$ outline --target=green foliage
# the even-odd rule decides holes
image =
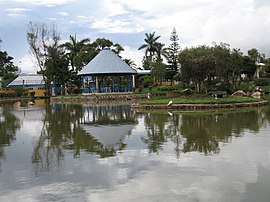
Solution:
[[[265,67],[265,71],[266,73],[270,73],[270,65],[268,63]]]
[[[211,49],[209,47],[205,46],[201,46],[197,47],[193,47],[189,49],[184,49],[179,55],[179,60],[181,64],[181,72],[183,80],[187,80],[186,81],[190,80],[194,82],[196,84],[198,92],[202,92],[202,86],[205,79],[214,67],[215,65],[215,59]]]
[[[216,85],[215,90],[218,91],[225,91],[230,94],[234,91],[233,90],[232,86],[228,83],[219,83],[219,85]]]
[[[240,72],[248,75],[247,76],[251,79],[254,75],[256,71],[256,67],[257,68],[255,64],[251,58],[247,56],[244,56],[243,59],[243,70]]]
[[[172,81],[174,77],[178,72],[178,68],[179,64],[178,57],[177,57],[179,53],[180,48],[179,43],[179,38],[178,36],[175,28],[174,27],[170,37],[171,44],[170,45],[167,49],[167,53],[166,57],[169,65],[168,64],[167,74],[167,78]]]
[[[245,81],[241,82],[239,86],[238,87],[239,90],[248,91],[252,91],[254,87],[254,81],[250,80],[252,81]]]
[[[13,90],[15,91],[15,96],[18,97],[27,96],[28,92],[28,90],[26,88],[22,87],[17,87]]]
[[[13,80],[14,80],[18,73],[18,67],[14,65],[12,61],[13,59],[13,57],[9,56],[7,52],[5,51],[0,51],[0,88],[2,84],[2,86],[5,86]]]
[[[149,75],[144,75],[146,76],[142,76],[141,78],[143,86],[144,87],[148,87],[153,85],[154,83],[153,77]]]
[[[164,86],[159,86],[157,89],[157,90],[162,91],[170,91],[174,90],[173,86],[163,85]]]
[[[33,97],[35,96],[35,92],[30,92],[30,96]]]
[[[105,48],[106,47],[111,48],[109,47],[113,46],[113,42],[107,39],[103,38],[97,38],[93,43],[93,45],[98,52]]]
[[[162,60],[157,60],[156,62],[152,64],[151,74],[155,77],[155,81],[161,83],[164,78],[166,74],[166,66],[163,62],[162,64]]]
[[[144,60],[147,60],[146,64],[149,65],[154,61],[154,56],[157,52],[159,44],[157,40],[161,37],[159,36],[155,36],[155,32],[151,33],[145,33],[145,40],[144,38],[145,44],[142,44],[138,49],[138,50],[145,49],[145,55]],[[147,67],[144,69],[150,69],[148,65],[148,67],[144,66]]]
[[[270,85],[270,79],[268,78],[258,78],[254,80],[254,84],[257,86],[266,86]]]

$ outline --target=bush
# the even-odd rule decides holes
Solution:
[[[172,86],[159,86],[158,89],[160,91],[172,91],[173,90]]]
[[[265,86],[270,85],[270,79],[268,78],[258,78],[254,80],[254,84],[257,86]]]
[[[228,83],[218,83],[220,84],[216,84],[216,86],[215,90],[218,91],[225,91],[230,94],[231,94],[233,90],[231,85]]]
[[[26,96],[28,93],[27,89],[26,89],[23,87],[17,87],[13,90],[15,91],[15,96],[18,97]]]
[[[35,96],[35,92],[30,92],[30,96],[33,97]]]

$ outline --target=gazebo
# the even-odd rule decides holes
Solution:
[[[133,87],[135,86],[134,75],[138,73],[127,64],[116,54],[108,48],[104,48],[96,57],[92,59],[90,63],[83,67],[81,71],[78,72],[78,75],[83,77],[83,93],[94,93],[115,92],[131,92]]]

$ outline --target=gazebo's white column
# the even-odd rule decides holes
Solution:
[[[99,92],[99,87],[98,80],[98,76],[94,77],[96,78],[96,83],[95,81],[96,85],[96,92]]]
[[[135,75],[132,75],[132,87],[135,88],[136,87],[135,82]]]

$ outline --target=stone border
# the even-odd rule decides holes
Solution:
[[[72,96],[55,97],[51,97],[51,101],[53,102],[66,103],[89,103],[96,102],[94,103],[105,102],[115,102],[132,101],[143,100],[147,99],[147,95],[145,94],[139,94],[125,93],[127,94],[119,93],[113,93],[107,94],[109,93],[96,93],[94,94],[80,95],[72,97]]]
[[[144,104],[132,104],[131,107],[135,109],[168,109],[188,110],[207,109],[231,109],[236,108],[253,107],[264,106],[269,104],[269,102],[267,101],[261,101],[257,102],[241,103],[237,103],[219,104],[173,104],[169,106],[165,104],[154,105]]]

